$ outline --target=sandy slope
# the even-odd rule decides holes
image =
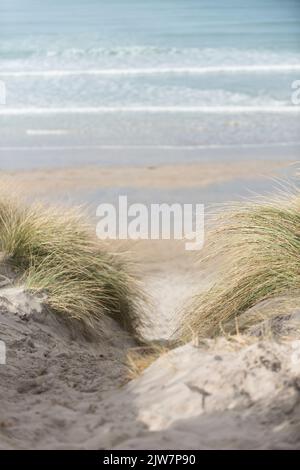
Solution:
[[[103,398],[125,383],[127,371],[126,364],[126,350],[136,345],[119,327],[114,321],[106,320],[98,328],[102,330],[101,339],[67,323],[42,308],[40,301],[23,292],[22,288],[6,288],[0,292],[0,308],[1,340],[5,341],[7,349],[7,365],[0,365],[0,393],[1,399],[0,416],[0,448],[7,448],[66,447],[80,447],[93,433],[93,427],[107,421],[109,417],[102,405]]]
[[[0,310],[1,338],[7,344],[7,364],[0,366],[1,417],[0,422],[0,448],[82,448],[87,449],[114,448],[169,448],[296,448],[300,446],[300,342],[294,339],[284,342],[248,340],[228,341],[224,339],[178,348],[159,359],[137,379],[126,385],[126,351],[135,345],[112,320],[103,322],[101,339],[72,326],[43,308],[40,300],[23,292],[22,288],[5,287],[0,292]]]
[[[7,280],[12,274],[5,271],[5,277],[0,277],[0,339],[7,344],[7,364],[0,367],[0,448],[149,448],[177,449],[187,448],[300,448],[300,323],[299,312],[291,317],[279,317],[275,322],[253,330],[253,340],[205,342],[198,345],[187,345],[171,352],[157,361],[138,378],[128,384],[127,350],[137,345],[112,320],[106,320],[99,324],[100,336],[93,335],[46,311],[40,299],[31,297],[20,288],[12,287]],[[147,328],[142,332],[147,339],[166,339],[175,327],[181,307],[196,289],[205,287],[210,281],[195,265],[195,254],[186,252],[180,242],[148,242],[131,242],[120,247],[130,250],[132,259],[139,263],[146,290],[153,300],[147,311]],[[152,187],[156,180],[162,185],[178,185],[178,176],[186,184],[203,184],[210,179],[240,177],[260,172],[262,168],[242,168],[241,163],[222,174],[222,168],[218,167],[209,175],[202,167],[183,169],[181,174],[170,176],[170,168],[129,170],[124,176],[123,169],[109,170],[107,174],[90,169],[90,173],[60,171],[6,174],[12,185],[37,196],[64,188],[83,187],[108,181],[110,185],[125,184],[143,183]],[[261,340],[262,332],[273,330],[273,326],[281,334]],[[282,335],[288,338],[283,343],[277,340]]]
[[[161,358],[148,369],[141,378],[127,387],[127,392],[134,394],[139,420],[147,424],[150,430],[137,438],[133,438],[119,444],[118,448],[134,449],[138,448],[187,449],[263,449],[300,448],[300,341],[283,344],[265,341],[253,344],[229,342],[223,339],[216,342],[209,341],[197,346],[187,345],[176,350]]]

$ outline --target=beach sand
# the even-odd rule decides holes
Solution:
[[[267,161],[260,160],[221,162],[211,162],[150,166],[114,166],[110,167],[92,166],[82,166],[41,170],[32,170],[4,171],[0,172],[1,180],[7,180],[7,183],[29,195],[39,196],[44,195],[53,196],[57,191],[68,193],[74,191],[88,191],[99,188],[130,188],[164,190],[168,189],[197,188],[207,188],[211,185],[237,180],[257,179],[274,176],[280,170],[294,164],[295,160]]]
[[[127,384],[130,372],[126,354],[139,346],[110,319],[101,327],[102,337],[84,334],[69,323],[44,309],[40,299],[32,297],[19,288],[8,285],[0,289],[1,339],[7,343],[7,364],[1,366],[1,395],[0,448],[116,449],[174,449],[295,448],[299,447],[299,363],[294,364],[292,353],[298,354],[297,341],[276,343],[268,339],[264,342],[241,340],[240,344],[225,340],[205,342],[201,344],[187,345],[163,356],[139,377]],[[73,204],[81,194],[80,202],[84,202],[86,192],[94,188],[114,188],[117,193],[125,188],[137,188],[135,195],[144,195],[144,188],[151,190],[145,199],[151,204],[150,194],[163,195],[167,187],[180,196],[180,191],[204,189],[208,191],[217,183],[228,183],[232,193],[226,193],[229,199],[235,197],[235,181],[260,181],[264,184],[289,166],[291,162],[269,162],[198,164],[152,167],[86,167],[46,170],[2,172],[1,180],[31,201],[57,201]],[[110,241],[109,249],[127,251],[136,265],[144,287],[151,301],[145,312],[146,326],[141,333],[147,341],[167,340],[176,326],[181,310],[194,292],[209,285],[211,278],[197,266],[195,253],[185,251],[183,241],[143,241]]]
[[[128,383],[129,372],[125,354],[138,346],[112,321],[106,321],[100,337],[84,334],[72,324],[43,309],[39,299],[26,294],[21,288],[7,287],[0,291],[0,310],[1,336],[7,346],[7,364],[0,366],[1,417],[0,424],[0,449],[298,449],[300,444],[299,369],[299,340],[280,341],[262,340],[239,337],[231,339],[209,340],[183,346],[163,355],[138,377]],[[291,327],[300,326],[299,314],[295,314],[298,322]],[[287,317],[286,326],[291,321]]]
[[[163,203],[184,202],[194,203],[219,202],[237,198],[242,185],[254,191],[261,185],[272,188],[274,178],[293,167],[294,161],[260,160],[221,162],[222,161],[170,165],[125,167],[121,166],[104,167],[100,166],[86,166],[33,170],[4,171],[0,173],[1,181],[22,197],[32,201],[57,202],[70,205],[78,204],[86,205],[93,224],[95,221],[95,211],[98,204],[103,202],[116,203],[119,194],[128,195],[129,202],[141,202],[149,206],[153,202]],[[195,263],[195,254],[185,250],[184,242],[172,240],[145,240],[129,241],[112,241],[109,245],[109,249],[126,251],[137,266],[146,290],[153,299],[153,306],[149,314],[151,325],[149,332],[150,337],[167,337],[176,321],[177,312],[198,286],[202,275]]]
[[[129,202],[141,202],[149,206],[152,202],[167,203],[207,203],[208,208],[212,204],[241,198],[264,187],[271,191],[276,185],[275,179],[287,173],[293,174],[295,160],[265,160],[260,158],[256,160],[223,162],[220,161],[156,166],[134,166],[130,167],[118,166],[105,167],[99,166],[84,166],[34,170],[2,171],[0,175],[2,183],[22,198],[35,202],[56,203],[70,205],[78,204],[85,206],[93,224],[96,224],[95,212],[97,205],[104,202],[117,204],[118,194],[128,195]],[[152,338],[167,337],[176,323],[178,312],[200,284],[205,287],[207,283],[195,262],[197,256],[192,252],[185,250],[184,242],[175,240],[125,240],[117,241],[105,243],[111,251],[126,251],[136,265],[136,269],[142,279],[145,289],[153,300],[149,316],[151,325],[147,334]]]

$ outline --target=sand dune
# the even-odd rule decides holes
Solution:
[[[126,352],[136,344],[111,320],[106,321],[106,334],[99,338],[84,334],[42,307],[41,299],[34,298],[20,289],[6,287],[0,291],[1,338],[7,343],[7,365],[1,365],[1,408],[0,449],[37,449],[41,448],[62,449],[196,449],[297,449],[300,444],[300,399],[299,390],[300,358],[299,340],[282,341],[262,340],[239,337],[230,341],[225,339],[204,341],[199,344],[189,344],[174,350],[154,363],[138,378],[127,384]]]

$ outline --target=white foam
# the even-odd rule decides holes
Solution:
[[[0,115],[11,116],[34,115],[91,114],[137,113],[147,113],[151,114],[168,113],[177,114],[181,113],[218,114],[250,114],[261,113],[284,114],[300,114],[300,106],[291,105],[293,106],[136,106],[92,107],[68,107],[39,108],[35,107],[19,108],[0,108]]]
[[[44,136],[51,135],[58,136],[63,135],[67,135],[71,132],[69,130],[59,129],[29,129],[26,131],[26,135],[31,136]]]
[[[228,65],[220,66],[198,67],[162,67],[140,68],[123,68],[84,70],[67,70],[23,71],[10,71],[0,72],[0,77],[34,77],[49,78],[73,76],[124,76],[147,75],[176,74],[193,74],[197,75],[223,73],[240,73],[279,72],[287,72],[300,71],[300,64],[280,64],[270,65],[236,65],[232,66]]]
[[[6,146],[0,147],[0,152],[16,151],[24,152],[22,151],[71,151],[94,150],[180,150],[180,151],[184,150],[191,151],[195,150],[218,149],[253,148],[294,147],[299,146],[300,142],[275,142],[277,143],[257,144],[226,144],[180,145],[120,145],[72,145],[68,146],[64,145],[56,145],[46,146],[42,145],[38,146]]]

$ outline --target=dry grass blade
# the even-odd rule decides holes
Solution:
[[[128,379],[132,380],[140,376],[146,368],[147,368],[160,357],[169,352],[171,349],[164,346],[154,345],[149,345],[149,346],[134,348],[130,349],[127,355]]]
[[[298,295],[300,286],[300,194],[296,191],[295,194],[286,194],[272,200],[256,201],[232,204],[215,215],[213,222],[214,228],[209,235],[203,258],[207,262],[214,263],[219,272],[218,281],[206,292],[202,293],[195,297],[183,316],[180,326],[175,335],[183,340],[190,340],[190,331],[195,331],[201,336],[214,336],[220,333],[224,325],[260,302],[283,295]]]
[[[109,315],[116,319],[128,330],[134,331],[140,320],[140,306],[144,298],[138,282],[128,268],[128,264],[121,254],[112,254],[102,249],[94,235],[82,211],[75,209],[46,208],[40,205],[28,207],[17,202],[7,195],[0,195],[0,252],[23,280],[29,290],[46,293],[49,306],[56,311],[90,324],[103,315]]]

